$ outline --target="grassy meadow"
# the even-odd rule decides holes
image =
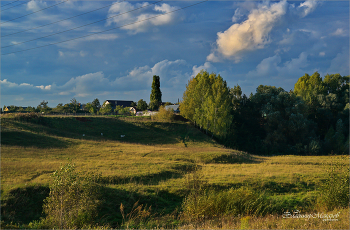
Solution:
[[[1,220],[2,228],[26,228],[31,227],[30,223],[43,217],[42,208],[44,198],[48,196],[52,173],[68,162],[74,162],[77,170],[83,174],[92,172],[100,174],[99,182],[102,186],[99,208],[96,220],[97,226],[108,228],[172,228],[187,229],[191,228],[258,229],[263,228],[276,229],[334,228],[349,229],[349,209],[342,207],[330,210],[317,201],[322,194],[320,189],[329,176],[329,171],[334,164],[348,169],[349,165],[348,156],[258,156],[226,148],[213,140],[185,121],[162,121],[145,117],[101,117],[17,116],[8,114],[1,117]],[[246,196],[263,201],[262,205],[251,204],[252,209],[240,212],[229,208],[208,218],[212,206],[204,202],[213,199],[213,203],[219,203],[227,199],[226,204]],[[303,213],[340,213],[337,221],[324,221],[320,218],[312,219],[300,219],[282,218],[283,212],[299,210]],[[142,210],[150,210],[146,216],[130,215],[123,216],[120,209],[121,203],[125,208],[125,213],[134,213],[136,202]],[[197,214],[199,206],[201,211],[209,209],[208,213]],[[221,194],[221,200],[215,200]],[[261,215],[256,210],[263,210]],[[238,205],[232,202],[232,207]]]

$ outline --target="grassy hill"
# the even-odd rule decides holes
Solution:
[[[119,209],[121,202],[125,205],[128,212],[136,202],[152,207],[152,215],[165,227],[175,227],[179,225],[179,215],[185,198],[190,192],[190,182],[197,176],[199,181],[209,188],[221,191],[234,188],[246,187],[256,191],[263,191],[280,200],[284,210],[295,208],[313,209],[312,203],[317,197],[317,185],[327,178],[326,168],[334,162],[341,162],[341,157],[284,156],[272,157],[256,156],[223,147],[185,121],[157,121],[150,118],[128,117],[124,118],[108,117],[80,117],[18,116],[9,115],[1,117],[1,177],[2,223],[9,227],[11,222],[15,224],[26,224],[41,217],[43,200],[49,193],[48,186],[51,180],[50,175],[62,165],[70,160],[76,164],[78,171],[83,173],[94,172],[101,174],[100,183],[104,185],[101,194],[101,204],[99,208],[98,223],[112,227],[120,227],[122,216]]]

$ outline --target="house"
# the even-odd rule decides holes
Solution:
[[[173,109],[174,113],[179,113],[180,112],[178,103],[177,105],[169,105],[165,106],[165,109],[169,110],[167,109]]]
[[[106,100],[106,105],[109,104],[111,105],[113,110],[117,107],[115,106],[131,107],[131,103],[133,103],[133,101],[116,100]]]
[[[131,114],[136,114],[136,112],[137,112],[135,107],[130,107],[129,111],[130,111]]]

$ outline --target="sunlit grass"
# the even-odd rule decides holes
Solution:
[[[188,192],[186,186],[189,176],[199,173],[208,186],[217,189],[225,189],[247,187],[257,191],[264,191],[273,196],[291,200],[314,199],[317,194],[318,184],[325,180],[329,166],[337,162],[344,162],[341,156],[257,156],[223,147],[189,124],[182,122],[167,122],[153,121],[149,118],[85,117],[90,121],[82,122],[73,117],[62,118],[58,117],[45,117],[42,123],[22,122],[15,119],[2,117],[1,166],[2,199],[6,199],[6,195],[15,189],[35,185],[48,186],[52,179],[50,175],[62,165],[70,160],[76,164],[76,171],[101,173],[101,181],[110,195],[123,193],[132,194],[127,197],[112,197],[102,215],[116,215],[110,218],[111,223],[119,223],[121,217],[115,203],[129,202],[131,205],[139,199],[149,205],[156,200],[155,212],[161,212],[167,214],[179,209],[182,200]],[[292,222],[276,216],[250,219],[250,228],[293,228],[298,225],[312,228],[345,227],[344,223],[321,223],[318,219],[307,222]],[[225,223],[230,219],[222,219],[222,223],[202,223],[201,228],[240,228],[240,219],[233,218],[229,225]],[[195,228],[191,224],[180,228]],[[121,134],[126,135],[122,139]],[[349,161],[345,165],[349,167]]]

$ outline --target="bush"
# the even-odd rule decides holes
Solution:
[[[75,165],[71,163],[68,163],[52,174],[53,182],[50,186],[50,192],[49,197],[46,198],[43,208],[47,218],[42,219],[40,223],[32,223],[33,226],[39,226],[43,228],[75,229],[90,228],[94,223],[94,219],[97,213],[97,208],[98,202],[97,198],[98,190],[98,186],[94,183],[98,179],[96,175],[90,174],[83,177],[78,174],[75,170]]]
[[[29,113],[19,113],[15,114],[15,120],[28,122],[40,124],[41,123],[43,123],[43,117],[42,115],[38,113],[31,112]]]
[[[340,207],[349,207],[349,172],[348,157],[343,157],[342,162],[333,163],[327,171],[327,177],[325,181],[320,185],[320,194],[318,198],[318,205],[322,208],[324,208],[329,211],[333,210]]]
[[[161,107],[160,107],[158,112],[156,116],[156,117],[158,120],[169,121],[173,121],[175,119],[175,115],[173,109],[167,109],[163,106]]]

